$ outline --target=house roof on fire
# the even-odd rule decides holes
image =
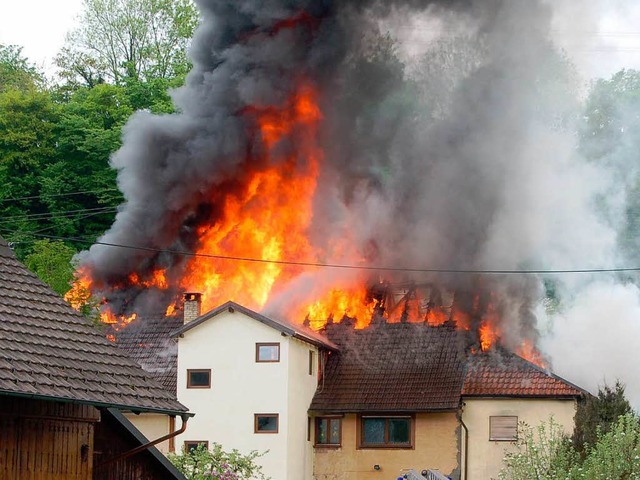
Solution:
[[[0,394],[74,402],[106,407],[171,414],[183,414],[188,410],[112,343],[99,331],[18,261],[6,242],[0,238]]]
[[[441,411],[458,409],[462,396],[497,397],[574,398],[584,395],[584,391],[560,378],[545,371],[516,355],[503,349],[495,349],[491,352],[474,354],[467,353],[465,333],[449,323],[436,327],[420,323],[374,323],[364,330],[354,330],[353,326],[344,322],[328,325],[324,333],[339,346],[340,351],[328,357],[323,380],[314,397],[310,407],[311,411],[333,413],[360,412],[390,412]]]

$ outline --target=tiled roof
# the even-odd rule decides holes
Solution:
[[[362,330],[353,330],[353,326],[344,323],[328,325],[325,334],[339,346],[339,351],[331,354],[326,365],[324,377],[313,399],[310,410],[321,412],[354,412],[429,411],[458,408],[462,396],[521,397],[545,397],[564,398],[582,396],[587,392],[502,348],[494,348],[491,352],[470,354],[465,353],[468,342],[467,333],[447,324],[434,328],[425,324],[379,323]]]
[[[187,410],[124,353],[110,342],[82,316],[76,312],[18,261],[4,240],[0,239],[0,394],[40,397],[135,410],[178,414]]]
[[[573,397],[585,395],[585,391],[561,378],[550,373],[514,354],[502,349],[496,349],[491,351],[470,356],[462,392],[462,396],[556,397]]]
[[[181,317],[148,316],[147,315],[132,322],[120,331],[114,333],[117,346],[122,349],[169,392],[176,394],[177,378],[177,346],[176,339],[170,337],[170,333],[181,327],[184,323]]]
[[[331,354],[327,362],[324,377],[313,399],[310,410],[329,412],[380,412],[449,410],[458,408],[464,375],[464,357],[460,338],[452,325],[428,327],[423,324],[400,323],[392,324],[373,324],[364,330],[354,330],[353,326],[343,323],[327,325],[326,335],[339,346],[339,352]]]

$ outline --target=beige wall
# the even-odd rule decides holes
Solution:
[[[148,413],[142,413],[138,415],[132,414],[125,414],[126,418],[150,441],[157,439],[169,433],[170,423],[170,418],[168,415]],[[168,440],[156,445],[156,446],[165,456],[169,451],[169,442]],[[180,426],[180,419],[178,419],[176,423]]]
[[[553,415],[555,421],[564,427],[566,432],[570,434],[573,430],[576,400],[530,399],[473,399],[465,398],[462,418],[469,431],[467,460],[468,472],[465,480],[490,480],[496,478],[502,466],[502,460],[507,450],[513,448],[510,442],[489,441],[489,416],[517,416],[519,422],[523,421],[532,426],[538,425]]]
[[[412,468],[418,471],[425,469],[436,469],[447,475],[457,468],[458,424],[455,413],[422,413],[415,416],[415,449],[357,449],[356,431],[358,422],[355,414],[345,415],[342,424],[342,448],[315,448],[314,480],[395,480],[406,469]],[[380,465],[380,470],[376,471],[373,465]]]

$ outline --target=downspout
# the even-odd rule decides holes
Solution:
[[[458,419],[461,425],[464,430],[464,452],[463,469],[463,473],[460,480],[466,480],[467,476],[468,460],[468,438],[469,434],[468,429],[462,418],[462,407],[461,405],[458,415]]]
[[[101,463],[95,467],[96,469],[123,459],[130,457],[155,445],[175,437],[185,431],[187,427],[187,422],[191,415],[185,414],[181,415],[182,423],[180,429],[172,432],[159,438],[128,451],[122,453]]]

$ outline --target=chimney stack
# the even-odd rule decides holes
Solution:
[[[202,293],[185,293],[184,295],[183,308],[184,324],[186,324],[193,320],[197,318],[201,315],[201,305]]]

